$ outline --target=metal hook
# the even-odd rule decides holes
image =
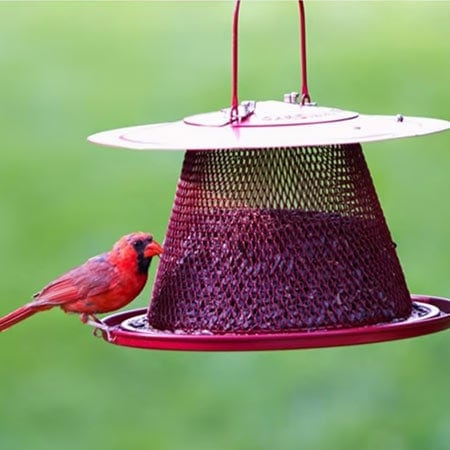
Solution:
[[[239,113],[238,88],[238,20],[239,16],[240,0],[236,0],[233,13],[232,30],[232,56],[231,87],[231,96],[230,119],[231,123],[241,119]],[[306,50],[305,14],[303,0],[298,0],[299,18],[300,61],[301,87],[300,93],[301,92],[300,104],[303,105],[311,102],[308,90],[307,83]]]

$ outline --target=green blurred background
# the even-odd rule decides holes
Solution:
[[[182,152],[137,152],[96,147],[86,142],[88,134],[117,127],[173,120],[229,105],[231,2],[0,2],[0,94],[1,152],[0,175],[0,313],[5,313],[29,299],[30,295],[61,272],[108,248],[121,234],[140,229],[150,230],[161,240],[163,236],[182,159]],[[57,310],[36,316],[0,336],[0,450],[102,450],[181,449],[185,450],[322,449],[417,449],[442,450],[450,448],[450,335],[444,332],[418,339],[356,347],[317,350],[250,353],[185,353],[136,350],[112,346],[91,336],[91,330]],[[310,92],[317,103],[367,113],[419,115],[449,119],[450,75],[449,2],[334,2],[307,1]],[[450,132],[425,137],[365,145],[366,156],[412,292],[449,297],[450,224]],[[244,2],[240,13],[240,98],[281,99],[283,93],[298,89],[297,26],[295,2]],[[146,306],[150,290],[149,285],[133,306]]]

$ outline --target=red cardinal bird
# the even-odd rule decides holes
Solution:
[[[151,235],[142,232],[138,232],[124,236],[117,241],[109,252],[91,258],[81,265],[65,273],[47,285],[40,291],[33,296],[33,300],[0,319],[0,332],[36,313],[58,306],[65,312],[78,313],[82,322],[91,324],[102,328],[101,323],[94,315],[98,313],[104,313],[116,310],[130,303],[142,290],[147,280],[148,270],[152,257],[163,253],[160,245],[154,241]],[[95,324],[91,322],[90,317],[94,320]]]

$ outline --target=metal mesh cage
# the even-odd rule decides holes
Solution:
[[[156,329],[188,332],[209,331],[213,333],[252,333],[328,329],[359,326],[399,320],[410,316],[412,304],[405,281],[360,145],[353,144],[336,146],[198,151],[187,151],[185,157],[148,313],[149,325]]]

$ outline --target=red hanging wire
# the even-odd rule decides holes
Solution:
[[[238,119],[238,20],[239,16],[240,0],[236,0],[233,13],[232,32],[232,55],[231,88],[231,97],[230,120],[232,122]],[[310,96],[308,91],[307,82],[306,49],[305,13],[303,0],[298,0],[299,18],[300,61],[301,85],[301,97],[300,104],[303,105],[310,102]]]
[[[306,32],[305,17],[304,4],[302,0],[298,0],[299,16],[299,25],[300,53],[300,62],[301,84],[301,97],[300,104],[303,105],[306,103],[310,103],[310,98],[307,85],[307,72],[306,49]]]
[[[237,118],[238,112],[238,79],[237,81],[238,73],[238,21],[240,4],[240,0],[236,0],[233,14],[232,33],[232,69],[231,92],[231,101],[230,120],[232,121]]]

